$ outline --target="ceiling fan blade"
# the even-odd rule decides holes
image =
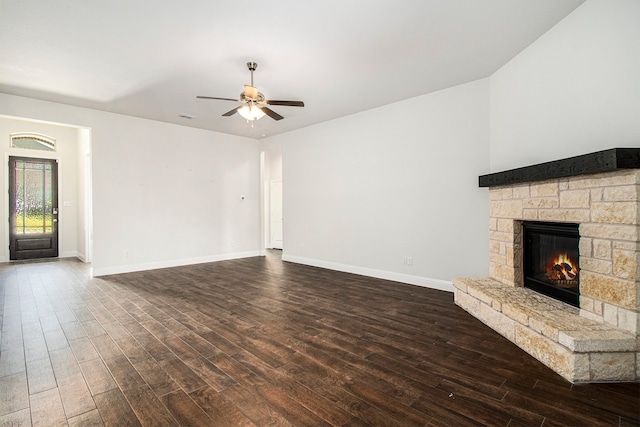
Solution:
[[[231,101],[240,102],[238,99],[225,98],[217,97],[202,96],[198,96],[195,98],[202,99],[221,100]]]
[[[243,107],[244,106],[239,106],[221,115],[225,117],[231,116],[237,112],[238,112],[239,109]]]
[[[304,107],[304,102],[300,101],[292,101],[272,100],[266,100],[265,103],[269,105],[290,106],[300,107]]]
[[[261,106],[263,107],[258,106],[257,108],[258,108],[264,112],[267,115],[273,119],[279,121],[277,120],[282,120],[284,117],[272,110],[267,107]]]

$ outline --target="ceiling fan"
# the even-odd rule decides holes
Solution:
[[[257,63],[248,61],[247,66],[251,73],[251,85],[244,85],[244,89],[238,99],[204,96],[196,96],[200,99],[206,99],[232,101],[239,102],[243,104],[221,115],[226,117],[231,116],[237,112],[246,119],[251,121],[259,119],[265,115],[267,115],[275,120],[282,120],[284,117],[267,107],[267,105],[286,106],[304,107],[304,103],[300,101],[267,100],[264,96],[257,88],[253,86],[253,73],[257,67]]]

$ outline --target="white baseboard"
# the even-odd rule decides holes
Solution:
[[[157,269],[190,265],[227,260],[251,257],[260,256],[260,250],[251,251],[216,255],[201,257],[162,261],[137,264],[123,265],[110,267],[92,268],[92,276],[96,277],[99,276]]]
[[[429,278],[382,270],[368,268],[338,263],[283,254],[281,258],[285,261],[350,273],[371,277],[415,285],[444,291],[453,292],[454,288],[451,281]]]

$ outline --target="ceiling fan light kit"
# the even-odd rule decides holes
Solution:
[[[265,116],[265,114],[259,107],[249,104],[242,107],[237,110],[240,115],[247,120],[257,120]]]
[[[239,99],[225,98],[205,96],[197,96],[197,98],[240,102],[245,105],[240,106],[221,115],[227,117],[233,115],[237,112],[248,121],[251,121],[253,127],[253,122],[267,115],[275,120],[282,120],[284,117],[267,107],[268,105],[304,107],[303,101],[292,101],[270,100],[265,99],[264,95],[254,86],[253,77],[253,73],[257,67],[257,63],[248,61],[247,66],[251,73],[251,85],[244,85],[244,90],[240,95]]]

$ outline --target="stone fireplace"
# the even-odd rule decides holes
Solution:
[[[640,309],[640,283],[638,277],[640,261],[640,149],[612,149],[600,152],[480,177],[480,186],[489,187],[490,209],[490,278],[454,278],[455,303],[460,306],[571,382],[640,381]],[[578,232],[578,260],[558,260],[550,267],[576,272],[571,262],[579,264],[579,286],[575,304],[541,293],[524,284],[529,273],[525,267],[524,240],[528,224],[574,225]],[[558,278],[558,287],[571,287],[571,274],[566,274],[566,283]]]

